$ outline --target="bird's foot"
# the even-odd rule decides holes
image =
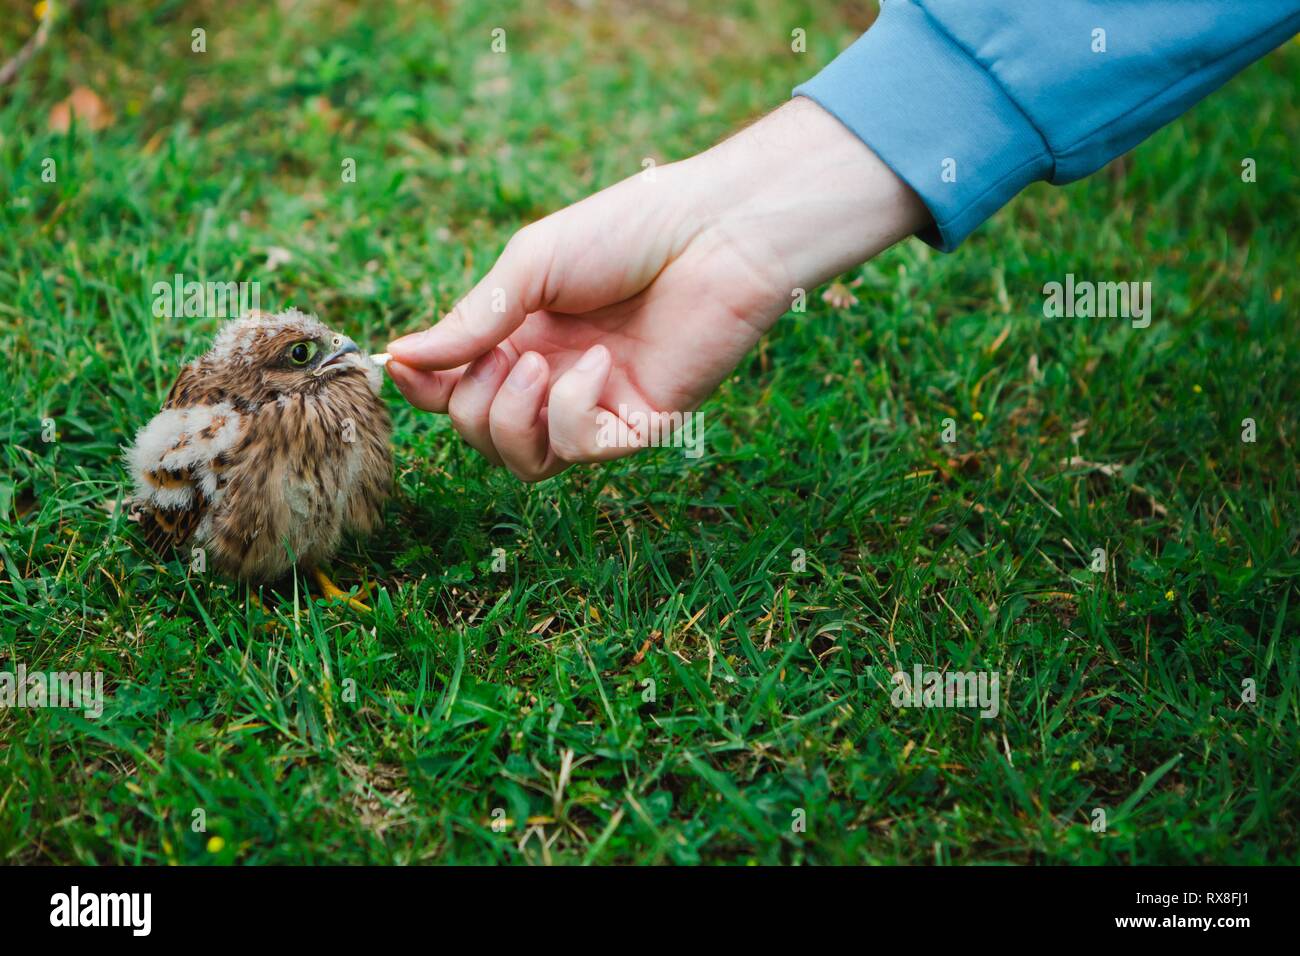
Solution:
[[[274,616],[257,594],[250,589],[248,593],[248,601],[249,605],[257,610],[266,620],[259,622],[258,627],[267,630],[283,630],[283,625]]]
[[[356,610],[370,612],[371,608],[336,585],[321,568],[315,568],[312,573],[314,579],[321,592],[321,596],[328,600],[336,600],[341,599]]]

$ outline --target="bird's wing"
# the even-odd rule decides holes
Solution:
[[[189,540],[209,511],[224,495],[225,471],[230,463],[230,454],[244,434],[248,421],[228,401],[178,406],[177,397],[185,393],[186,378],[193,373],[186,368],[173,386],[162,411],[140,430],[127,456],[136,492],[131,514],[139,519],[145,540],[160,554]]]
[[[171,386],[162,406],[163,410],[190,406],[198,404],[215,404],[221,401],[225,396],[202,387],[205,377],[192,363],[183,367]]]

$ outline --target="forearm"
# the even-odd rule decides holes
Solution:
[[[1216,0],[1147,0],[1141,3],[1099,3],[1094,0],[890,0],[868,32],[796,92],[824,106],[920,194],[935,221],[919,237],[948,251],[1030,183],[1043,178],[1060,185],[1088,175],[1133,146],[1300,29],[1300,0],[1268,0],[1231,4]]]

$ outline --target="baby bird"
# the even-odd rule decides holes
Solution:
[[[329,598],[341,595],[319,568],[335,551],[345,530],[366,534],[378,524],[391,483],[390,420],[379,395],[383,372],[349,339],[330,330],[315,318],[292,309],[276,315],[257,312],[224,325],[209,352],[182,368],[159,413],[138,433],[126,457],[136,487],[131,509],[150,545],[158,551],[184,546],[203,549],[206,562],[225,575],[254,583],[275,580],[296,565],[314,574]]]

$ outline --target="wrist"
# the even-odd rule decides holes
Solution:
[[[780,274],[774,281],[788,290],[795,287],[811,288],[866,260],[923,227],[931,219],[922,201],[861,140],[813,101],[799,96],[712,149],[680,164],[695,167],[682,178],[697,191],[692,198],[701,218],[701,228],[717,230],[767,264],[765,271]]]

